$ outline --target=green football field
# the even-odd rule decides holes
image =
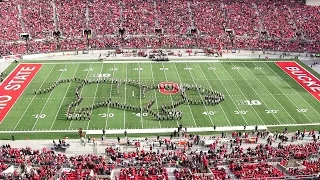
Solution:
[[[302,124],[320,123],[320,103],[302,87],[277,66],[274,62],[257,61],[205,62],[173,62],[155,63],[151,62],[109,63],[96,62],[78,63],[44,63],[40,70],[7,115],[0,125],[0,130],[16,131],[27,130],[31,131],[46,130],[76,130],[80,128],[87,129],[139,129],[176,127],[180,123],[188,127],[228,126],[259,125]],[[100,108],[90,111],[92,115],[91,120],[66,120],[67,106],[76,99],[75,92],[78,82],[60,83],[52,92],[34,95],[34,89],[48,88],[54,81],[64,78],[72,78],[76,77],[94,79],[108,77],[124,80],[134,80],[149,85],[158,84],[162,82],[174,82],[178,84],[200,85],[213,91],[218,91],[225,95],[225,100],[218,105],[197,105],[183,104],[177,107],[183,114],[182,120],[158,120],[146,112],[136,112],[108,107]],[[149,90],[143,99],[138,88],[127,84],[121,84],[118,89],[117,84],[105,83],[92,83],[81,88],[80,93],[83,98],[81,104],[75,107],[75,111],[93,104],[101,102],[109,98],[120,103],[125,103],[134,106],[144,106],[154,98],[155,102],[151,108],[155,111],[159,111],[162,105],[170,103],[181,98],[180,93],[171,95],[163,94],[157,90]],[[204,98],[203,93],[196,91],[191,91],[188,96],[199,100]]]

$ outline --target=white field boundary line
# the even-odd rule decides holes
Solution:
[[[226,118],[229,124],[230,125],[231,125],[230,121],[223,108],[219,102],[219,105],[218,105],[222,111]],[[206,76],[204,72],[198,62],[197,64],[204,77],[206,78]],[[207,82],[212,92],[213,91],[214,91],[209,81],[206,79]]]
[[[166,81],[168,82],[168,80],[166,72],[166,68],[165,68],[163,63],[161,63],[163,70],[163,72],[165,76]],[[197,127],[196,124],[195,120],[191,111],[190,106],[189,107],[190,111],[192,115],[196,128]],[[171,100],[171,104],[173,104],[173,99],[171,94],[169,95]],[[179,126],[178,120],[177,122],[176,120],[177,126]],[[176,72],[178,72],[177,70]]]
[[[307,89],[303,86],[295,79],[290,76],[290,74],[289,74],[285,71],[284,71],[291,79],[295,80],[297,84],[298,84],[306,90],[306,92],[307,92],[313,96]],[[300,64],[296,63],[298,65],[303,69],[306,71],[312,76],[319,81],[319,79],[314,75],[307,70],[303,68]],[[280,68],[280,66],[276,64],[279,68]],[[281,69],[283,72],[282,68]],[[290,87],[291,89],[291,86]]]
[[[290,114],[275,97],[266,87],[260,80],[258,80],[270,94],[277,102],[281,107],[284,111],[285,109],[285,111],[293,121],[297,123],[296,121]],[[260,70],[265,76],[266,77],[271,81],[269,82],[271,82],[281,91],[278,86],[274,83],[268,75],[266,75],[266,74],[261,68]],[[254,75],[246,65],[244,63],[245,68],[246,66],[248,70]],[[254,77],[256,77],[255,75]],[[279,124],[281,124],[280,122]],[[254,64],[255,66],[255,63]]]
[[[237,110],[240,111],[240,110],[237,105],[233,98],[232,97],[223,83],[220,79],[218,75],[215,71],[214,69],[213,73],[217,76],[215,77],[218,77],[219,80],[226,92],[228,94],[234,105]],[[243,114],[241,113],[240,112],[241,117],[242,117],[246,124],[247,126],[248,124]],[[215,68],[216,67],[212,67],[211,63],[208,63],[211,68]]]
[[[40,118],[40,116],[43,112],[46,106],[49,101],[50,98],[53,93],[53,90],[52,90],[49,95],[49,96],[44,105],[42,109],[39,114],[38,119],[37,117],[36,121],[33,126],[31,130],[35,130],[34,129],[37,123]],[[60,79],[61,78],[65,71],[62,71],[58,79]],[[65,68],[69,65],[65,65],[64,69],[67,69]]]
[[[245,81],[253,91],[258,97],[260,99],[262,99],[255,90],[249,82],[245,80]],[[243,76],[233,63],[230,64],[234,67],[235,67],[236,71],[239,73],[242,78],[244,78]],[[279,123],[280,124],[281,124],[278,118],[273,114],[272,114],[274,117]],[[253,106],[251,106],[254,110],[259,117],[259,114],[258,114]],[[264,104],[264,105],[267,109],[271,109],[266,105],[268,104]],[[263,120],[262,119],[263,118],[260,118],[262,121],[263,124],[265,124]]]
[[[126,85],[128,81],[128,77],[127,79],[128,75],[128,64],[126,64],[126,68],[124,69],[126,69],[126,73],[124,87],[125,87],[124,96],[124,104],[128,103],[127,102],[127,85]],[[123,113],[124,117],[124,130],[126,127],[126,107],[124,110],[124,115]]]
[[[280,77],[269,65],[265,65],[277,76]],[[290,99],[292,98],[290,98],[286,96],[293,105],[298,109],[301,109]],[[287,86],[294,91],[297,92],[297,91],[292,88],[286,81],[284,81]],[[304,113],[302,114],[312,123],[313,123],[309,117]],[[307,103],[309,107],[313,108],[310,104],[305,101],[304,98],[303,98],[299,95],[301,99],[302,99]],[[282,89],[280,89],[280,87],[276,84],[274,83],[282,93],[283,93]],[[301,86],[297,81],[295,82],[297,83]],[[314,110],[319,114],[315,109]],[[306,88],[305,90],[307,91]]]
[[[12,108],[13,108],[20,98],[22,96],[23,92],[22,92],[11,107],[10,108],[7,113],[3,118],[3,119],[0,123],[1,124],[5,119],[7,115],[8,115]],[[4,83],[7,78],[17,69],[19,65],[18,65],[10,72],[11,73],[7,75],[0,84],[1,86],[3,82]],[[28,84],[25,89],[26,90],[29,85],[29,83],[30,85],[33,79],[40,70],[42,68],[40,68]],[[37,64],[39,64],[38,62]]]
[[[108,105],[106,119],[105,124],[105,128],[103,129],[107,129],[107,128],[109,117],[110,108]],[[113,83],[110,83],[111,89],[110,87],[109,97],[107,98],[113,98],[112,95]],[[116,66],[114,65],[116,65],[114,62],[113,66],[113,70],[111,79],[112,78],[114,78],[114,77]]]
[[[140,105],[141,109],[140,113],[140,117],[142,128],[143,130],[143,117],[142,113],[143,115],[142,100],[142,90],[140,87]],[[139,80],[138,78],[140,84],[141,82],[141,74],[140,63],[138,63],[138,70]]]
[[[264,124],[264,121],[262,119],[253,107],[251,105],[251,109],[252,108],[254,112],[263,124]],[[236,86],[243,96],[245,99],[246,97],[238,85],[234,80],[233,83],[235,86],[236,84]],[[228,76],[232,79],[232,77],[223,65],[221,63],[221,65],[225,71]]]
[[[24,131],[9,131],[3,130],[5,131],[0,131],[0,134],[15,133],[59,133],[57,132],[66,133],[75,133],[79,131],[77,130],[44,130],[32,131],[28,130]],[[144,129],[127,129],[128,132],[133,134],[133,133],[137,134],[146,133],[158,133],[162,131],[167,130],[164,132],[171,132],[177,128],[175,127],[171,127],[173,128],[164,128]],[[286,127],[307,126],[320,126],[320,123],[307,123],[305,124],[283,124],[279,125],[275,124],[263,125],[258,125],[258,129],[262,129],[264,127],[270,128],[275,127]],[[224,131],[226,131],[243,130],[243,126],[218,126],[216,131],[222,131],[218,129],[224,129]],[[192,129],[195,132],[211,132],[213,131],[212,127],[199,127],[197,128],[188,128],[188,132],[191,132]],[[125,129],[110,129],[105,131],[107,132],[105,133],[110,134],[115,133],[119,134],[123,134],[123,133]],[[83,130],[91,134],[101,134],[101,130],[94,129],[92,129],[87,130]],[[246,127],[248,131],[250,127],[253,130],[255,126],[251,125]]]
[[[190,75],[192,79],[194,84],[197,84],[194,79],[193,74],[192,76],[191,70],[188,70]],[[203,103],[204,109],[205,107],[206,112],[209,112],[207,106],[206,107],[205,103]],[[208,115],[211,122],[212,126],[214,126],[214,124],[210,115]],[[200,97],[200,98],[203,102],[203,97],[201,95],[199,91],[198,92],[198,93]],[[186,68],[190,68],[188,64],[189,63],[185,63],[185,65],[188,67]]]
[[[47,64],[88,64],[95,64],[110,63],[112,64],[117,63],[115,64],[122,63],[153,63],[158,64],[162,62],[160,62],[152,61],[148,59],[144,60],[140,60],[130,59],[130,56],[128,59],[124,59],[112,60],[100,62],[78,62],[80,61],[74,62],[47,62],[43,63],[41,60],[39,63],[34,62],[26,63],[19,63],[22,64],[40,64],[38,63]],[[197,63],[198,62],[202,63],[201,62],[205,63],[210,62],[212,63],[217,62],[223,63],[224,62],[248,62],[265,63],[282,62],[277,60],[267,61],[249,61],[241,60],[237,61],[233,60],[227,61],[229,60],[204,60],[200,58],[199,59],[189,60],[171,60],[165,63],[178,63],[193,62]],[[294,61],[285,61],[288,62],[296,62]]]
[[[90,64],[90,65],[87,72],[85,79],[87,79],[92,68],[92,64]],[[71,120],[71,121],[68,128],[70,130],[71,127],[74,120]],[[82,88],[79,95],[81,96],[81,95],[83,91],[84,87],[82,87]],[[72,112],[76,112],[78,106],[76,106],[74,111]]]
[[[20,117],[16,125],[15,124],[14,130],[16,129],[23,117],[32,103],[36,96],[37,95],[34,95],[30,102],[23,113]],[[40,89],[46,81],[47,77],[48,78],[55,66],[55,64],[51,69],[46,77],[40,86]],[[32,79],[27,86],[25,90],[27,90],[28,85],[32,83]],[[20,98],[20,96],[24,93],[21,93],[21,94],[17,100],[16,103]],[[14,103],[12,107],[16,104]],[[41,69],[38,70],[38,71],[39,72]],[[37,76],[35,74],[35,76],[33,78]],[[42,69],[43,64],[41,67]],[[5,120],[6,115],[4,118]],[[10,109],[9,112],[11,109],[10,107]],[[7,114],[9,114],[8,112]]]
[[[67,93],[72,83],[73,82],[69,82],[68,88],[67,89],[64,95],[60,104],[59,109],[58,109],[53,121],[50,127],[50,130],[52,130],[52,128],[55,122],[59,112],[61,108],[63,103],[66,98]],[[73,80],[75,76],[80,65],[81,64],[79,64],[76,69],[72,77]]]
[[[193,119],[195,126],[196,127],[198,127],[196,123],[196,121],[194,117],[194,115],[192,111],[191,107],[189,103],[187,103],[190,111],[191,113],[191,115]],[[174,66],[176,70],[176,72],[178,76],[180,83],[179,81],[180,84],[183,83],[180,76],[179,72],[175,63],[174,62]],[[168,80],[167,81],[166,71],[164,67],[163,62],[162,64],[164,69],[166,80],[167,82]],[[170,96],[172,100],[172,96],[170,94]],[[178,122],[177,123],[178,125]]]
[[[92,102],[92,106],[95,102],[96,96],[98,89],[100,83],[97,83],[96,88],[94,95],[93,101]],[[100,74],[101,74],[103,70],[103,66],[105,65],[102,65],[100,71],[99,75]],[[87,124],[87,128],[85,129],[88,129],[90,124],[90,120],[91,121],[90,119]],[[90,114],[92,114],[93,110],[92,108],[90,111]]]
[[[158,102],[157,94],[156,90],[152,90],[154,91],[154,97],[155,95],[154,99],[155,97],[155,102],[157,110],[159,111],[159,107]],[[154,75],[153,68],[151,63],[149,63],[150,65],[151,71],[151,75],[153,82],[153,84],[155,84]],[[159,126],[161,129],[161,124],[159,119]]]

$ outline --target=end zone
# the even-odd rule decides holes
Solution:
[[[36,74],[40,69],[42,66],[42,64],[19,64],[7,77],[0,85],[0,123],[3,121],[5,117],[16,102],[19,99],[23,92],[32,80]]]
[[[285,61],[281,62],[274,62],[284,71],[299,84],[307,91],[312,95],[319,101],[320,101],[320,81],[319,79],[297,63],[293,61]]]

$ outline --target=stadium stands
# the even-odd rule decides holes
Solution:
[[[320,172],[318,156],[319,146],[319,142],[310,142],[311,138],[302,144],[297,143],[291,144],[287,142],[285,146],[281,143],[276,146],[272,146],[273,142],[286,141],[285,134],[276,135],[275,139],[271,140],[267,132],[260,132],[253,135],[234,132],[227,142],[217,137],[186,136],[188,148],[178,145],[168,139],[148,140],[144,141],[151,143],[150,147],[150,151],[145,148],[128,151],[122,151],[118,148],[112,147],[106,147],[104,155],[96,155],[92,154],[72,156],[67,156],[48,149],[34,150],[28,147],[19,149],[13,148],[9,145],[4,145],[0,147],[0,172],[8,171],[5,173],[1,173],[0,178],[4,178],[41,179],[59,178],[68,180],[77,179],[94,179],[94,177],[99,177],[107,179],[113,177],[119,180],[134,179],[146,179],[150,180],[165,179],[169,179],[169,176],[178,180],[183,179],[194,179],[198,180],[215,179],[231,179],[235,178],[244,179],[275,179],[284,178],[290,175],[291,177],[300,178],[315,176]],[[245,149],[246,143],[245,138],[259,137],[266,140],[268,144],[256,144],[255,147]],[[208,147],[199,149],[188,149],[194,144],[200,143],[204,140],[209,140],[213,143]],[[297,165],[301,161],[300,166],[293,165],[287,162],[295,160]],[[152,144],[158,143],[162,142],[159,148],[154,148]],[[279,168],[275,163],[280,164],[286,168]],[[125,143],[120,146],[129,146]]]
[[[20,1],[15,2],[10,1],[0,2],[0,8],[1,12],[0,25],[2,29],[0,36],[1,47],[0,54],[33,53],[58,51],[81,50],[89,48],[102,49],[114,47],[135,48],[157,48],[161,47],[174,48],[216,48],[261,50],[262,49],[279,51],[320,52],[320,43],[316,42],[320,40],[320,14],[320,8],[308,6],[292,1],[237,1],[219,1],[213,2],[205,0],[197,1],[164,1],[160,0],[150,1],[140,1],[124,0],[120,2],[111,1],[93,0],[84,2],[75,0],[46,1],[42,0],[30,1]],[[58,41],[51,37],[54,30],[60,30],[62,39]],[[29,33],[30,37],[28,42],[19,41],[20,33]],[[92,33],[88,42],[82,32],[89,28]],[[120,28],[124,28],[124,39],[118,35]],[[232,31],[226,32],[227,28]]]

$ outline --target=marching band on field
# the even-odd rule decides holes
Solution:
[[[63,83],[75,82],[79,83],[75,91],[76,100],[70,103],[67,108],[66,119],[69,120],[90,120],[92,111],[99,108],[106,107],[116,108],[126,110],[142,113],[147,113],[153,117],[158,120],[180,120],[182,117],[182,112],[176,109],[179,106],[183,104],[196,105],[216,105],[225,99],[222,93],[205,88],[200,85],[180,84],[181,85],[165,84],[161,84],[160,87],[157,85],[148,85],[140,83],[138,80],[128,80],[124,79],[124,80],[112,78],[84,79],[86,78],[73,77],[75,78],[63,78],[58,80],[54,82],[47,88],[42,89],[34,90],[34,94],[48,93],[52,91],[60,84]],[[106,101],[98,102],[90,106],[81,108],[78,112],[72,112],[72,108],[79,106],[83,100],[83,98],[80,94],[81,89],[86,85],[95,83],[107,83],[116,84],[117,90],[118,95],[120,91],[120,84],[128,84],[136,86],[140,89],[140,94],[139,98],[146,98],[146,91],[162,88],[167,91],[175,91],[180,93],[181,99],[173,102],[169,105],[161,105],[161,111],[151,109],[151,108],[155,102],[154,98],[144,106],[135,106],[124,103],[113,101],[109,97]],[[189,90],[198,91],[199,95],[202,94],[205,98],[197,99],[190,99],[185,92]],[[132,91],[132,98],[136,97],[135,96],[134,91]]]

